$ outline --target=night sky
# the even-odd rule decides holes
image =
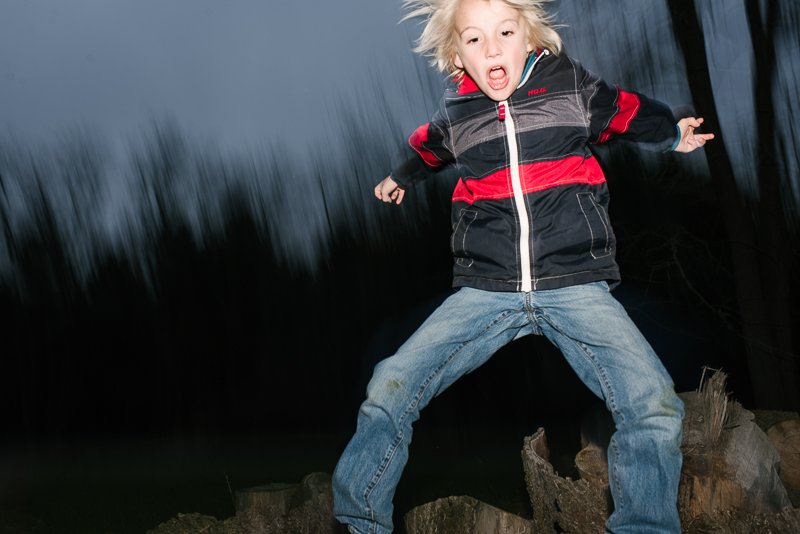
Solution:
[[[402,207],[381,205],[370,190],[402,157],[405,137],[434,110],[443,78],[409,50],[419,30],[415,21],[400,24],[401,2],[358,0],[301,3],[247,0],[5,0],[0,11],[0,214],[0,402],[5,431],[0,438],[0,532],[30,529],[38,500],[45,502],[41,531],[137,532],[181,511],[231,512],[227,484],[237,487],[299,477],[310,469],[329,470],[350,434],[373,365],[389,355],[450,291],[449,198],[456,176],[447,172],[408,193]],[[664,101],[677,113],[710,116],[716,145],[686,156],[652,154],[627,144],[596,150],[609,178],[623,283],[615,293],[662,358],[680,390],[696,389],[704,365],[727,371],[732,395],[747,406],[797,410],[797,393],[771,395],[763,386],[770,376],[782,377],[773,390],[798,385],[797,309],[798,223],[800,216],[798,8],[791,0],[774,3],[777,16],[762,15],[769,31],[751,33],[752,12],[723,0],[697,3],[695,19],[675,7],[692,3],[628,0],[613,3],[559,0],[552,5],[568,52],[607,80]],[[468,481],[464,469],[503,451],[495,473],[515,472],[520,441],[540,425],[560,429],[555,442],[574,448],[577,425],[598,405],[546,340],[528,337],[504,348],[490,362],[432,402],[415,429],[419,458],[398,494],[400,508],[444,492],[487,491],[483,497],[516,506],[499,488],[509,480]],[[76,485],[102,493],[110,478],[118,488],[106,496],[104,513],[64,511],[99,497],[67,497]],[[117,490],[148,494],[147,513],[115,512]],[[216,487],[222,470],[232,478],[211,498],[198,488]]]
[[[319,2],[303,3],[254,1],[219,2],[214,0],[126,1],[78,0],[67,4],[58,0],[4,1],[0,45],[6,51],[0,59],[4,105],[0,128],[15,136],[23,134],[44,140],[79,123],[111,135],[130,135],[153,117],[172,116],[190,133],[229,146],[254,146],[278,136],[291,136],[293,144],[305,145],[328,116],[326,111],[339,94],[368,83],[372,76],[388,77],[394,85],[400,78],[398,71],[408,69],[411,62],[408,41],[414,25],[399,25],[400,3],[351,0],[341,3]]]

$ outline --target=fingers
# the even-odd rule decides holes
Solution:
[[[386,202],[391,202],[390,195],[393,189],[391,184],[387,183],[389,179],[386,178],[375,186],[374,191],[375,197],[379,200]]]
[[[694,127],[689,127],[687,131],[686,139],[686,143],[690,149],[694,150],[695,149],[703,147],[706,143],[708,141],[714,138],[714,134],[712,133],[705,134],[696,132]],[[702,119],[698,122],[702,123]]]
[[[708,141],[712,139],[715,137],[713,133],[705,134],[701,134],[695,133],[694,135],[694,139],[696,143],[700,146],[702,146]]]
[[[697,118],[693,117],[687,117],[678,122],[681,127],[682,133],[681,142],[676,150],[680,152],[690,152],[704,146],[707,141],[711,140],[715,137],[713,133],[699,133],[695,130],[700,127],[705,120],[701,117]]]
[[[374,194],[377,199],[383,202],[400,204],[403,200],[405,191],[401,188],[398,185],[391,177],[387,177],[377,185],[374,187]]]
[[[689,149],[694,150],[702,147],[705,145],[706,141],[702,135],[692,134],[688,136],[687,143]]]
[[[377,199],[387,203],[393,202],[397,196],[397,188],[387,187],[382,183],[375,187],[374,192]]]

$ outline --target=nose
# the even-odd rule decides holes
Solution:
[[[486,41],[486,58],[493,58],[502,55],[502,51],[498,39],[489,37]]]

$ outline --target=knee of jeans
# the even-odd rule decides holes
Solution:
[[[406,397],[408,389],[408,382],[407,378],[404,374],[399,372],[385,360],[376,366],[367,387],[367,402],[380,406],[390,404]]]
[[[677,420],[682,420],[684,413],[684,405],[682,401],[675,391],[673,386],[671,384],[664,387],[661,392],[660,399],[660,407],[664,415],[669,416]]]
[[[636,419],[642,421],[654,418],[658,420],[660,426],[667,428],[671,431],[680,430],[684,413],[683,403],[674,390],[673,386],[669,384],[649,391],[649,394],[642,396],[637,400],[631,399],[629,410],[622,410],[626,419],[631,415]]]
[[[684,410],[684,405],[679,396],[675,393],[674,389],[671,385],[664,387],[659,396],[655,409],[652,414],[658,419],[658,424],[666,432],[679,441],[682,433]]]

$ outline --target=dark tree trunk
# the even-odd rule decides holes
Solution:
[[[718,191],[729,244],[740,324],[740,333],[746,345],[746,355],[755,404],[759,407],[793,409],[797,407],[796,375],[789,368],[793,367],[791,348],[775,338],[772,325],[786,321],[786,315],[775,317],[783,311],[773,308],[768,295],[764,288],[767,283],[777,292],[781,283],[781,276],[764,270],[764,263],[770,263],[769,250],[763,250],[763,236],[769,229],[756,227],[752,214],[744,203],[736,183],[731,163],[722,139],[718,138],[705,146],[713,184]],[[669,8],[676,40],[683,53],[691,90],[698,114],[705,119],[704,130],[721,134],[706,55],[706,46],[703,31],[693,0],[669,0]],[[773,177],[762,176],[762,182]]]
[[[779,157],[776,140],[776,120],[772,89],[776,66],[776,53],[773,42],[770,37],[777,25],[777,18],[780,7],[777,2],[769,1],[765,3],[765,16],[762,20],[759,2],[750,1],[745,4],[755,59],[755,88],[756,130],[758,142],[758,156],[759,200],[757,212],[757,236],[761,244],[759,248],[760,270],[766,308],[771,315],[768,322],[775,366],[779,371],[781,379],[780,388],[785,396],[786,407],[796,409],[798,405],[798,381],[796,356],[793,352],[793,336],[790,319],[792,314],[790,289],[792,285],[791,269],[798,250],[792,238],[780,191],[788,191],[788,177],[780,176],[778,161]]]

